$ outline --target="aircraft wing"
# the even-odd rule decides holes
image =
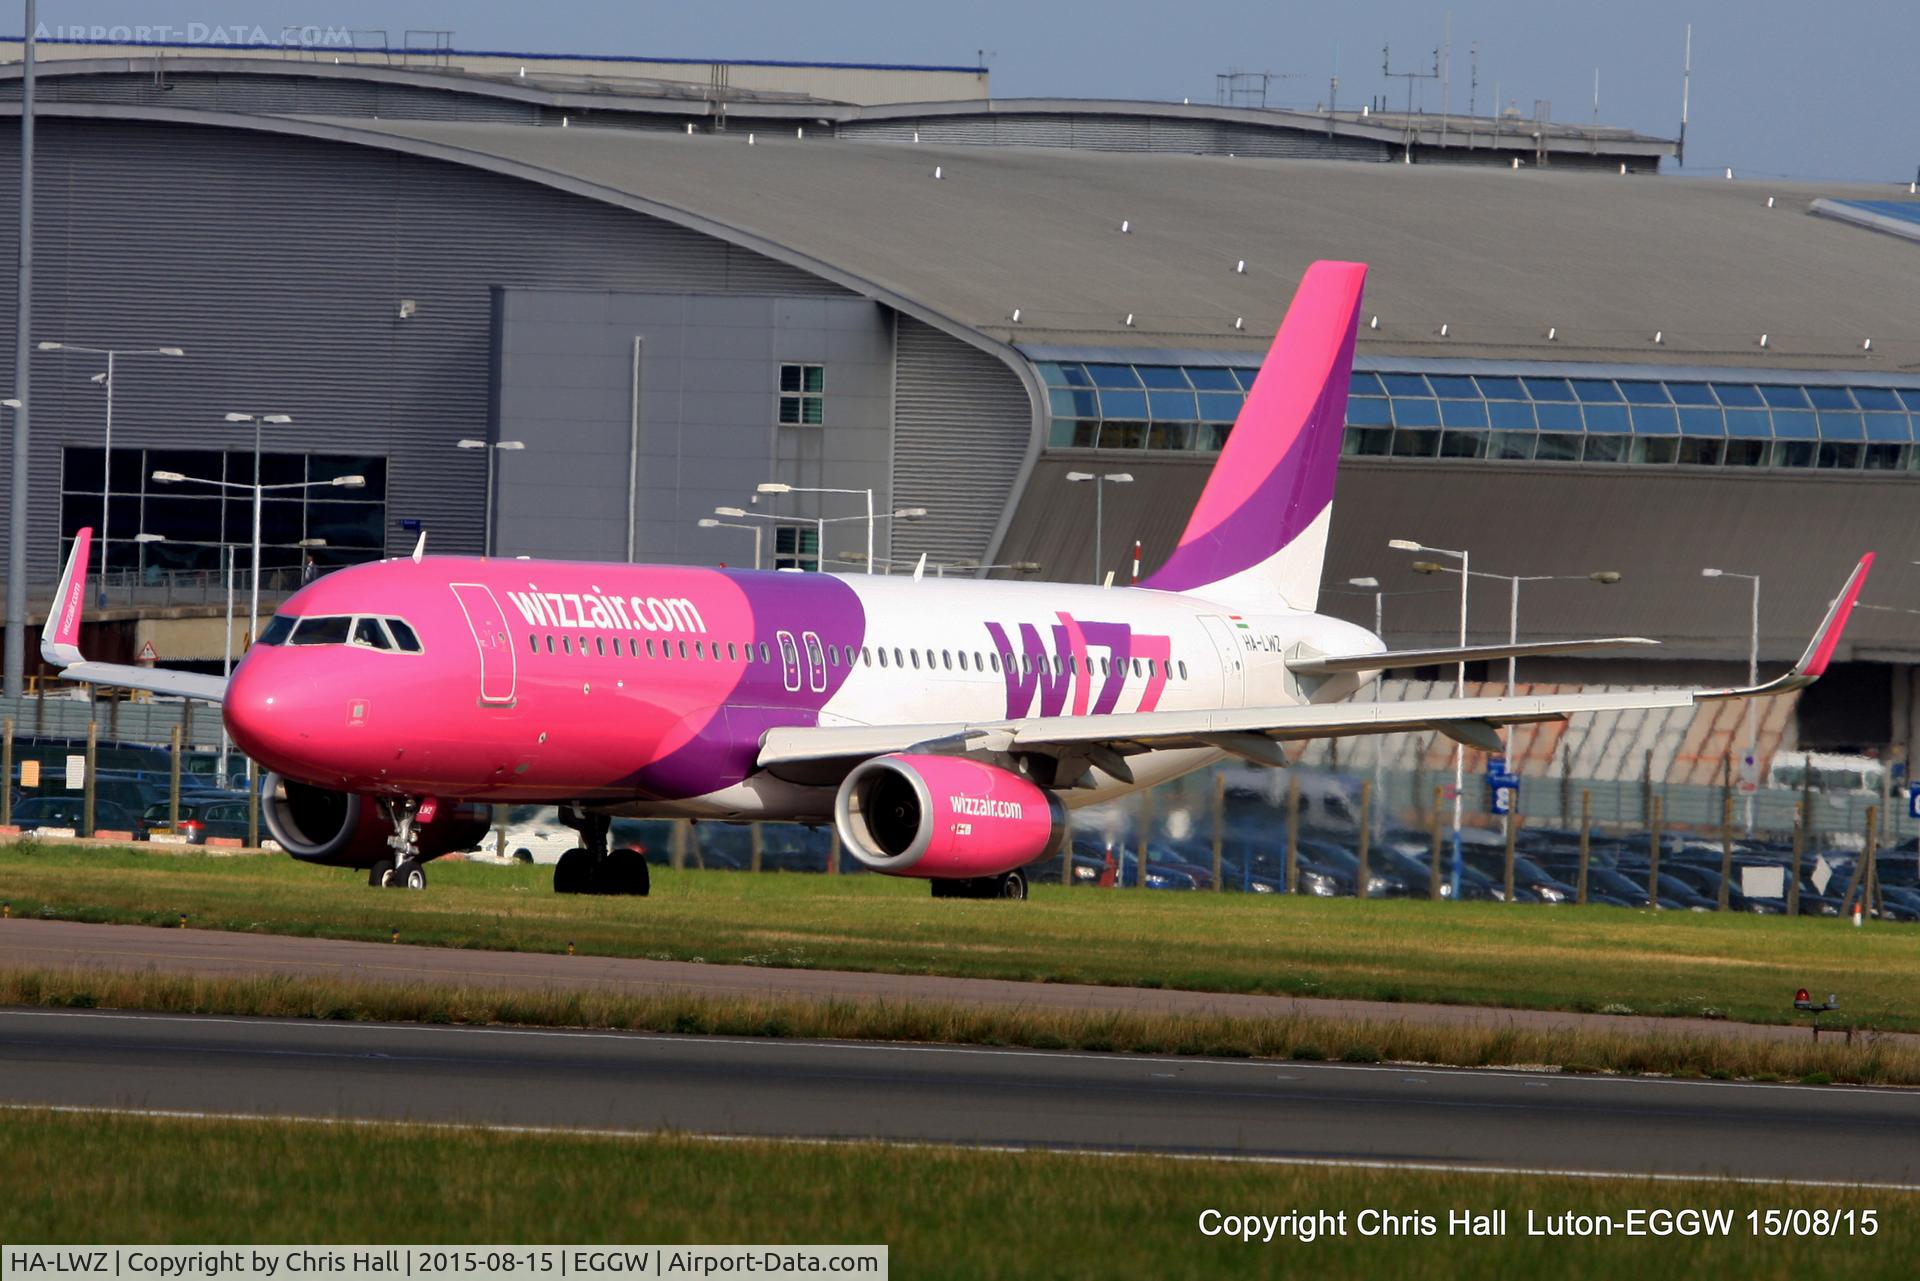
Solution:
[[[1287,660],[1286,667],[1297,675],[1328,675],[1337,673],[1387,670],[1447,664],[1574,653],[1604,648],[1655,646],[1659,641],[1640,637],[1604,638],[1391,651],[1345,655],[1304,657]]]
[[[142,690],[212,702],[223,701],[226,684],[225,677],[132,665],[88,662],[78,646],[92,533],[91,528],[83,528],[77,535],[41,637],[41,655],[45,662],[58,668],[63,678],[94,684]]]
[[[1297,739],[1432,730],[1481,750],[1501,751],[1500,727],[1596,712],[1687,707],[1705,700],[1777,695],[1810,684],[1825,671],[1874,558],[1870,553],[1859,562],[1800,660],[1784,675],[1752,687],[1411,700],[1398,702],[1341,702],[1292,706],[1019,718],[976,723],[960,722],[870,726],[788,727],[771,729],[764,737],[758,762],[764,767],[861,758],[909,750],[952,754],[1036,751],[1062,756],[1082,755],[1117,778],[1130,778],[1124,756],[1157,748],[1210,747],[1263,764],[1284,764],[1283,742]]]

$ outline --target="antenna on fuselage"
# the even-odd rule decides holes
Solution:
[[[927,553],[923,551],[920,555],[913,574],[913,581],[917,583],[922,580],[927,563],[928,557]]]
[[[1102,587],[1110,589],[1114,582],[1115,571],[1111,569],[1107,571]]]
[[[423,529],[420,534],[411,555],[412,561],[417,564],[421,562],[424,555],[428,533]]]

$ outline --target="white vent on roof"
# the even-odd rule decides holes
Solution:
[[[756,145],[756,140],[754,132],[750,132],[747,139],[747,145]]]
[[[1236,317],[1234,324],[1234,328],[1237,330],[1244,330],[1244,317]]]
[[[796,138],[800,140],[804,139],[804,126],[796,126]]]
[[[937,165],[934,170],[932,175],[935,180],[943,180],[943,167]]]
[[[912,139],[914,143],[918,144],[920,141],[920,135],[918,130],[913,131]]]
[[[1769,347],[1769,333],[1761,333],[1759,340],[1759,345],[1762,349]]]
[[[1862,347],[1863,351],[1871,351],[1872,347],[1872,340],[1870,337],[1863,340]]]
[[[1731,181],[1734,177],[1734,170],[1730,167],[1725,168],[1725,178]]]
[[[1022,312],[1020,308],[1016,307],[1011,314],[1011,319],[1012,323],[1020,323]]]
[[[1134,327],[1134,313],[1128,313],[1125,318],[1124,324],[1128,327]]]
[[[1619,174],[1624,175],[1628,174],[1628,168],[1626,162],[1621,162],[1619,166]]]
[[[1376,330],[1379,328],[1379,317],[1377,313],[1370,316],[1369,329]]]
[[[1664,345],[1664,331],[1656,331],[1652,340],[1655,345]]]
[[[1246,263],[1244,258],[1236,261],[1236,274],[1244,274],[1246,270]]]
[[[1449,332],[1449,324],[1443,322],[1439,330],[1439,336],[1444,338],[1448,336]]]
[[[692,136],[694,129],[693,123],[690,121],[686,123],[685,129],[688,136]]]
[[[1775,197],[1769,196],[1766,202],[1766,206],[1769,210],[1775,207]]]
[[[1557,341],[1557,327],[1550,326],[1546,334],[1546,341]]]
[[[1130,234],[1130,220],[1123,219],[1120,225],[1120,231],[1124,234]]]
[[[570,118],[563,115],[562,122],[562,127],[565,128],[570,126]]]

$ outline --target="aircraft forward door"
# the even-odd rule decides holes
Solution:
[[[1245,656],[1232,629],[1225,619],[1217,616],[1201,616],[1201,621],[1218,654],[1223,679],[1222,694],[1222,707],[1238,707],[1245,703]]]
[[[504,616],[490,588],[481,584],[457,584],[449,585],[462,609],[479,652],[480,661],[479,702],[484,705],[500,706],[513,704],[517,679],[517,657],[506,628]]]

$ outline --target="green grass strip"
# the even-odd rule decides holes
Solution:
[[[1841,921],[1563,907],[1352,900],[1044,887],[1027,903],[931,899],[924,883],[880,877],[656,871],[652,898],[555,896],[547,867],[434,862],[426,893],[370,890],[362,873],[304,866],[278,856],[233,858],[22,844],[0,848],[0,894],[17,916],[172,926],[183,912],[199,928],[380,941],[467,948],[603,955],[755,965],[1655,1015],[1721,1016],[1751,1022],[1791,1022],[1794,989],[1839,993],[1849,1022],[1885,1030],[1920,1030],[1920,926],[1873,923],[1859,930]]]
[[[380,1243],[887,1243],[897,1278],[1188,1278],[1271,1275],[1531,1278],[1606,1275],[1718,1277],[1909,1276],[1920,1244],[1920,1196],[1894,1192],[1699,1182],[1620,1181],[921,1148],[502,1133],[387,1125],[320,1125],[9,1112],[0,1126],[0,1238],[11,1242]],[[1526,1236],[1526,1218],[1680,1208],[1730,1211],[1735,1225],[1729,1237]],[[1201,1236],[1196,1223],[1205,1208],[1237,1212],[1346,1211],[1349,1234],[1262,1244]],[[1875,1210],[1874,1236],[1766,1238],[1748,1231],[1748,1210]],[[1433,1219],[1434,1235],[1358,1236],[1358,1213],[1364,1209]],[[1448,1213],[1508,1211],[1508,1234],[1500,1239],[1448,1233]]]

